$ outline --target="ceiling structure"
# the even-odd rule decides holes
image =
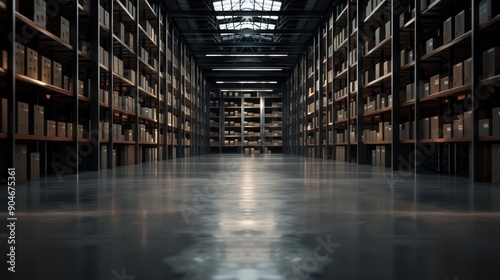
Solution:
[[[175,25],[209,81],[275,81],[282,82],[290,75],[292,67],[297,64],[300,55],[305,53],[311,38],[315,34],[319,23],[323,20],[334,0],[164,0],[168,8],[168,15]]]

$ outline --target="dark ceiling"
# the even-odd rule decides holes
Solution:
[[[273,5],[280,1],[280,10],[263,11],[258,9],[241,8],[240,3],[256,5],[255,3],[272,2],[271,0],[224,0],[226,7],[229,2],[235,7],[233,11],[227,11],[227,8],[217,11],[213,4],[221,0],[165,0],[169,16],[181,34],[209,81],[220,80],[275,80],[281,82],[289,76],[291,68],[297,64],[300,55],[306,52],[309,41],[316,31],[319,24],[335,0],[276,0]],[[221,25],[234,26],[243,23],[257,24],[260,28],[271,25],[275,28],[264,28],[265,30],[243,28],[239,30],[221,30]],[[250,56],[229,56],[207,57],[206,54],[284,54],[288,56],[268,56],[264,57]],[[214,68],[222,69],[241,68],[247,69],[256,68],[279,68],[283,71],[247,71],[221,70],[213,71]]]

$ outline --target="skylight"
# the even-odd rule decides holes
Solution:
[[[282,3],[278,1],[268,0],[224,0],[222,1],[214,1],[213,3],[215,11],[268,11],[280,11]],[[217,16],[217,20],[224,20],[236,18],[231,16]],[[260,16],[259,18],[276,20],[279,18],[276,16]]]

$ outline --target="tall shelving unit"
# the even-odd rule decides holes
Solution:
[[[393,170],[411,170],[416,173],[454,174],[476,180],[500,182],[495,170],[495,156],[499,150],[500,122],[497,116],[500,104],[495,95],[500,72],[496,59],[500,54],[493,36],[500,28],[500,9],[493,1],[409,0],[401,1],[379,0],[350,0],[335,3],[317,34],[311,41],[308,52],[297,64],[285,85],[286,95],[284,109],[287,113],[284,150],[289,153],[316,157],[321,154],[326,158],[389,167]],[[326,116],[326,144],[319,141],[316,132],[318,117]],[[321,76],[321,95],[317,96],[316,76]],[[316,68],[318,52],[322,59],[321,69]],[[318,50],[318,38],[322,41]]]
[[[220,91],[216,93],[212,91],[210,102],[210,151],[213,153],[233,153],[246,154],[279,153],[283,153],[283,98],[282,94],[268,94],[264,92],[247,92],[243,91],[225,92]]]
[[[2,129],[0,135],[0,144],[13,148],[2,151],[1,165],[7,167],[16,166],[23,172],[18,180],[36,179],[42,176],[54,174],[58,176],[86,171],[112,168],[116,166],[158,161],[179,156],[190,156],[208,152],[208,102],[206,82],[194,59],[166,16],[167,8],[162,1],[128,0],[67,1],[59,4],[56,15],[35,5],[45,1],[27,1],[20,5],[18,1],[11,0],[0,4],[2,32],[10,35],[11,40],[2,44],[0,48],[4,53],[0,75],[4,89],[0,95],[2,99]],[[33,10],[45,14],[45,21],[39,17],[34,17]],[[33,30],[27,39],[26,28]]]

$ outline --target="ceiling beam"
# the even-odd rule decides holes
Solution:
[[[167,17],[174,18],[198,18],[211,17],[222,16],[245,17],[275,16],[281,17],[294,18],[304,18],[310,20],[321,20],[325,17],[323,15],[317,14],[308,13],[301,10],[295,11],[203,11],[178,11],[167,13]]]
[[[271,30],[252,30],[248,29],[240,30],[223,30],[205,29],[200,30],[180,30],[179,33],[185,35],[200,35],[225,34],[233,34],[237,35],[242,34],[242,35],[265,34],[278,34],[295,35],[314,34],[317,30],[295,30],[291,29]]]

